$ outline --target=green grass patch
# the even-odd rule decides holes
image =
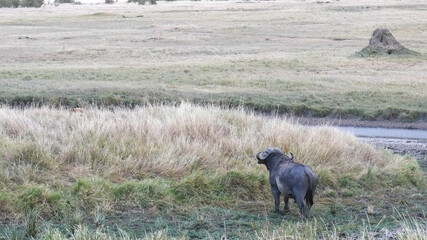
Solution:
[[[427,115],[423,85],[414,82],[408,83],[389,83],[384,89],[374,82],[330,78],[318,78],[302,79],[297,75],[292,74],[285,78],[270,78],[271,71],[295,71],[294,64],[281,61],[257,60],[259,61],[236,61],[227,65],[217,64],[188,66],[191,70],[182,71],[181,66],[149,67],[128,68],[122,67],[114,68],[78,69],[32,70],[0,71],[0,86],[4,84],[7,91],[0,91],[0,103],[15,106],[38,106],[45,105],[54,106],[79,107],[93,105],[107,107],[121,106],[132,107],[158,103],[174,104],[183,100],[201,104],[212,104],[228,107],[237,107],[242,106],[256,111],[268,113],[272,112],[293,114],[299,116],[354,118],[369,120],[389,120],[407,122],[425,120]],[[236,69],[244,68],[244,73],[229,72],[229,68]],[[37,84],[38,88],[28,91],[27,84]],[[301,68],[311,68],[301,63]],[[63,89],[64,84],[70,88]],[[247,72],[255,72],[249,76]]]

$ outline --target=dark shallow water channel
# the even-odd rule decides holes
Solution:
[[[427,139],[427,130],[409,129],[387,128],[379,128],[357,127],[349,127],[339,126],[337,128],[343,131],[351,133],[359,137],[373,137],[390,138],[413,139]]]

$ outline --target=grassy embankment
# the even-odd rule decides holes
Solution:
[[[424,178],[416,160],[408,156],[398,156],[386,151],[379,151],[349,135],[328,127],[306,128],[283,119],[263,117],[237,110],[226,110],[215,107],[198,107],[182,103],[179,107],[151,106],[142,108],[105,110],[87,109],[86,114],[71,114],[67,111],[44,108],[19,110],[2,107],[0,113],[0,237],[10,238],[35,237],[46,239],[60,239],[70,237],[81,239],[96,238],[100,239],[144,237],[161,239],[170,237],[209,238],[217,239],[223,235],[231,239],[281,239],[291,236],[302,239],[314,239],[320,236],[328,239],[349,236],[372,237],[387,234],[386,228],[403,239],[425,238],[426,222],[424,197],[426,192]],[[307,224],[300,222],[296,205],[291,204],[291,212],[283,216],[272,213],[273,201],[269,189],[266,169],[256,163],[255,153],[271,146],[280,147],[284,152],[293,151],[297,161],[312,166],[320,178],[318,193]]]
[[[334,78],[328,79],[319,79],[296,75],[289,76],[289,71],[316,71],[316,67],[299,60],[284,61],[280,60],[256,60],[214,65],[210,64],[204,65],[131,68],[61,69],[27,70],[1,71],[0,76],[2,84],[6,85],[0,92],[0,101],[14,106],[48,105],[73,107],[94,104],[100,106],[140,106],[149,103],[173,103],[185,100],[197,103],[213,104],[230,107],[243,106],[261,112],[270,112],[287,113],[299,116],[359,118],[370,120],[395,120],[407,122],[426,119],[426,104],[425,85],[422,81],[408,82],[384,82]]]

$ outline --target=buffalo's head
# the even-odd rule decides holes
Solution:
[[[259,164],[264,164],[268,161],[268,157],[272,154],[274,153],[278,153],[283,154],[281,150],[278,148],[267,148],[262,154],[262,156],[260,156],[261,152],[259,152],[256,156]]]
[[[268,161],[268,157],[272,154],[276,153],[283,154],[283,152],[278,148],[267,148],[262,154],[262,156],[260,156],[261,152],[259,152],[256,156],[257,159],[259,164],[266,164]],[[291,156],[289,159],[290,160],[292,160],[294,157],[295,156],[291,153],[290,152]]]

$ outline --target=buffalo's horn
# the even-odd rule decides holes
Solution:
[[[282,154],[284,153],[278,148],[274,148],[272,152],[273,153],[274,152]]]
[[[281,153],[280,149],[274,148],[276,149],[270,148],[268,148],[264,151],[263,156],[265,155],[265,157],[263,157],[259,158],[257,154],[258,161],[259,160],[263,161],[268,158],[270,154],[277,152],[277,150]]]
[[[261,158],[260,159],[259,155],[261,152],[259,152],[259,153],[258,152],[256,156],[258,160],[259,161],[261,161],[266,160]]]
[[[290,151],[291,158],[290,156],[290,160],[292,160],[294,157],[293,153],[291,152]]]

